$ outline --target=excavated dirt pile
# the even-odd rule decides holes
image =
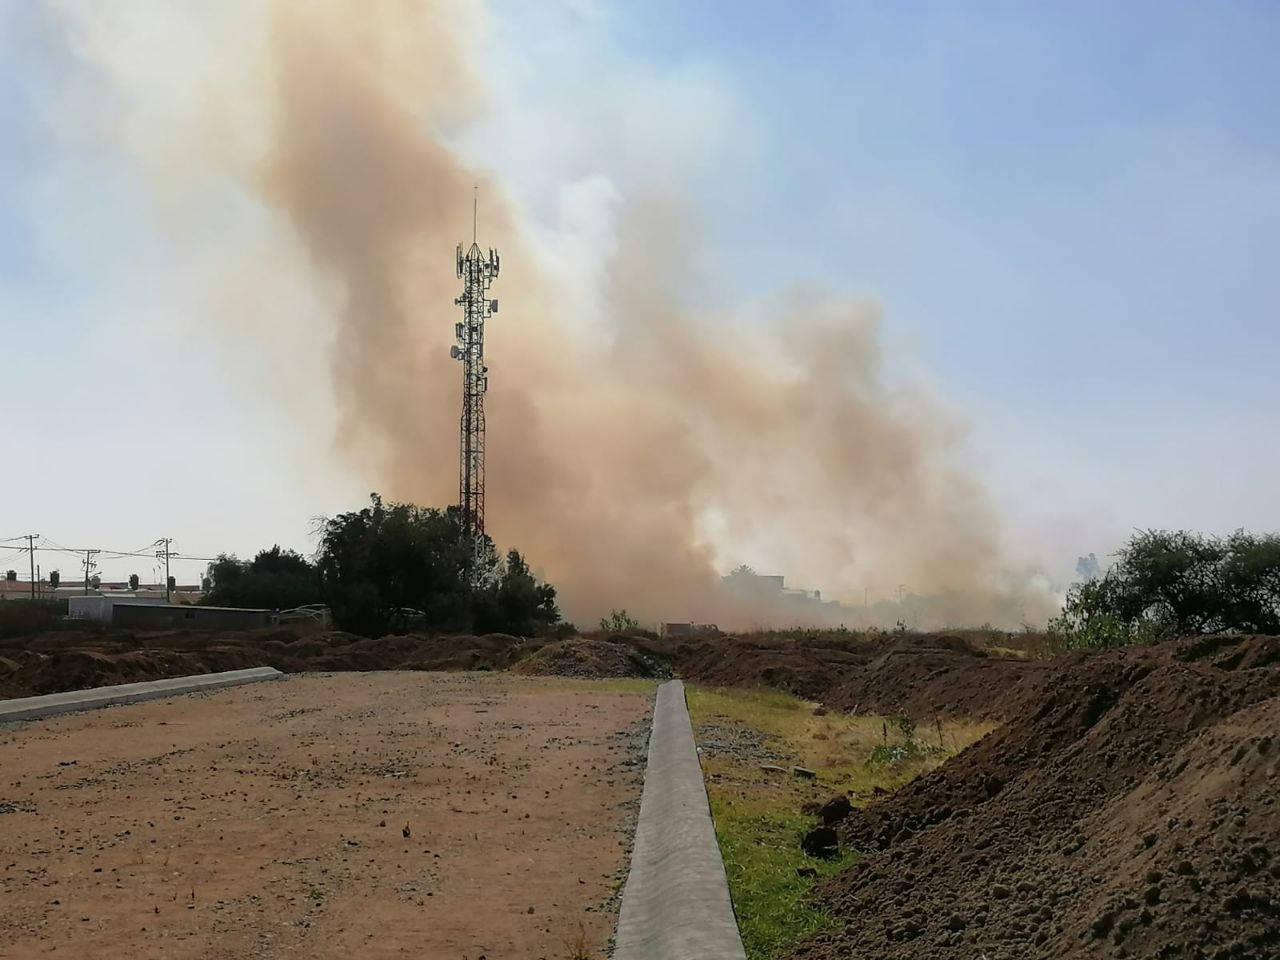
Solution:
[[[868,852],[864,860],[818,887],[816,896],[846,922],[843,930],[808,941],[793,956],[810,960],[856,957],[928,959],[966,957],[1006,960],[1031,957],[1280,958],[1280,703],[1280,636],[1200,639],[1093,655],[1074,655],[1056,660],[1040,697],[1023,697],[1005,725],[946,764],[884,800],[851,813],[836,825],[842,845]]]
[[[436,637],[417,635],[364,638],[340,632],[284,627],[246,632],[159,631],[145,633],[64,629],[27,637],[0,639],[0,698],[256,666],[272,666],[286,672],[409,669],[434,670],[503,670],[520,664],[522,673],[593,677],[664,677],[676,673],[695,683],[725,686],[773,686],[848,712],[909,713],[925,720],[937,713],[999,719],[1018,695],[1038,692],[1048,671],[1045,662],[997,655],[957,635],[884,635],[872,637],[817,637],[796,640],[716,637],[692,641],[623,634],[552,642],[504,635]]]
[[[0,641],[0,698],[21,697],[97,686],[269,665],[286,672],[411,669],[416,670],[502,670],[541,648],[545,641],[504,635],[435,637],[412,635],[370,639],[337,631],[311,632],[282,629],[230,633],[206,633],[171,631],[145,633],[76,631],[68,630]]]
[[[964,638],[950,634],[889,634],[866,638],[826,637],[761,641],[728,637],[707,639],[678,645],[658,643],[640,644],[675,660],[681,675],[692,682],[723,686],[771,686],[842,711],[883,714],[905,713],[923,719],[938,714],[992,719],[1002,717],[1019,696],[1038,693],[1049,670],[1045,661],[997,655]]]
[[[640,653],[629,644],[582,638],[574,638],[549,644],[516,664],[513,671],[521,674],[593,678],[667,678],[671,676],[670,668],[653,658]]]

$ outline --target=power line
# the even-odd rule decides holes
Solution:
[[[42,552],[67,554],[79,556],[90,550],[101,554],[104,558],[113,559],[128,557],[153,558],[163,558],[163,552],[157,551],[118,551],[102,548],[77,548],[39,545],[35,549]],[[220,557],[188,555],[174,551],[170,555],[172,559],[195,562],[217,562]],[[27,552],[27,548],[19,548],[19,552]]]
[[[218,562],[216,557],[181,554],[171,549],[173,538],[159,538],[148,546],[164,548],[159,550],[118,551],[100,548],[70,547],[38,534],[11,539],[26,539],[29,546],[16,548],[2,563],[25,552],[30,554],[32,600],[35,596],[37,578],[34,559],[37,551],[82,557],[81,562],[85,570],[85,592],[88,593],[91,570],[99,564],[93,557],[100,556],[104,559],[121,559],[126,557],[164,560],[166,600],[172,601],[171,574],[172,561],[208,563]]]

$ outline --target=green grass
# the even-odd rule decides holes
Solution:
[[[809,858],[799,849],[800,837],[818,821],[800,812],[803,804],[846,792],[856,806],[868,800],[876,788],[894,790],[989,732],[989,725],[949,722],[920,728],[909,735],[909,727],[889,717],[813,713],[816,705],[773,689],[715,689],[685,686],[696,735],[709,724],[723,729],[759,732],[769,750],[788,757],[778,765],[796,764],[816,771],[812,780],[762,770],[760,759],[704,748],[702,763],[715,827],[748,960],[773,960],[802,938],[839,925],[840,921],[806,896],[812,884],[855,863],[856,855],[845,851],[840,859],[828,862]],[[816,877],[799,877],[799,867],[814,867]]]
[[[846,853],[834,861],[813,860],[800,851],[800,837],[813,825],[813,818],[764,804],[759,807],[737,803],[720,794],[710,802],[746,954],[752,960],[772,957],[804,937],[838,925],[836,918],[804,899],[806,893],[815,880],[836,873],[853,863],[854,855]],[[818,878],[801,877],[796,871],[803,866],[817,869]]]

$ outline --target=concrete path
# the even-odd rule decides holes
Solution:
[[[0,701],[0,723],[35,719],[68,713],[228,687],[278,678],[282,675],[280,671],[269,667],[256,668],[86,689],[39,696]]]
[[[675,679],[658,688],[640,812],[629,876],[623,893],[613,960],[746,960],[730,899],[724,868],[716,840],[682,683]]]

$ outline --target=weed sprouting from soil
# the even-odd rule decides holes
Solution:
[[[590,950],[584,925],[579,921],[577,933],[566,942],[566,960],[592,960],[592,954]]]
[[[912,739],[892,745],[880,744],[875,747],[865,763],[870,767],[880,767],[898,765],[920,760],[935,758],[944,758],[949,755],[945,749]]]

